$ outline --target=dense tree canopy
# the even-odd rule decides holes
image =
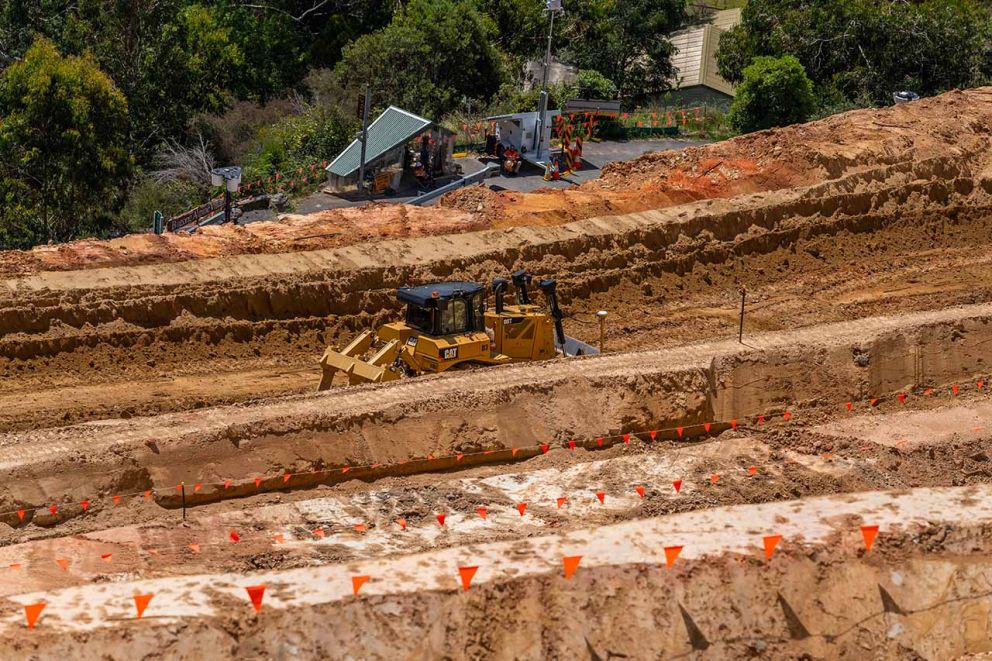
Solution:
[[[583,69],[596,70],[617,85],[623,98],[642,98],[653,93],[668,90],[674,71],[671,64],[673,48],[667,36],[684,25],[688,19],[685,0],[576,0],[568,4],[562,46],[568,58]]]
[[[119,192],[131,173],[133,163],[127,148],[128,109],[124,96],[90,58],[61,57],[52,43],[39,39],[26,53],[23,60],[8,67],[0,79],[0,241],[9,246],[49,240],[62,241],[73,238],[108,220],[120,205]]]
[[[795,55],[824,96],[839,93],[849,100],[861,103],[890,101],[893,90],[910,89],[927,95],[953,88],[973,85],[987,80],[992,71],[989,11],[987,5],[977,0],[816,0],[750,0],[743,11],[742,24],[722,37],[718,59],[721,75],[732,81],[741,81],[744,70],[755,56]]]
[[[336,70],[342,82],[348,87],[360,89],[367,83],[371,84],[377,106],[393,104],[436,119],[455,109],[466,101],[474,101],[477,107],[494,96],[506,74],[500,54],[491,41],[497,29],[491,18],[479,11],[473,0],[412,0],[396,13],[388,26],[358,39],[344,49],[342,59]]]

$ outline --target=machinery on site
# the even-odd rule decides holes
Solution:
[[[496,301],[493,309],[488,309],[486,288],[481,284],[457,281],[398,288],[397,299],[406,305],[404,320],[383,325],[377,332],[364,330],[342,350],[327,349],[320,360],[323,372],[319,390],[327,390],[338,372],[347,375],[350,384],[383,382],[428,373],[437,373],[465,365],[495,365],[598,353],[595,348],[565,335],[562,323],[563,314],[557,302],[556,283],[553,279],[542,279],[536,284],[545,297],[545,307],[532,302],[529,289],[533,277],[522,269],[510,274],[516,294],[516,304],[505,303],[504,298],[511,283],[503,278],[495,278],[490,289]]]

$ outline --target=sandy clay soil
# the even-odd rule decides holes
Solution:
[[[992,353],[992,90],[979,88],[882,110],[855,111],[812,123],[610,165],[600,179],[570,190],[521,194],[468,188],[425,210],[396,206],[323,213],[188,236],[138,236],[0,254],[0,651],[4,658],[577,658],[951,658],[992,652],[992,457]],[[605,356],[494,368],[315,393],[320,351],[396,314],[393,290],[403,284],[457,278],[484,282],[518,267],[559,279],[568,333],[597,342],[596,310],[609,310]],[[740,287],[747,287],[744,343],[737,339]]]

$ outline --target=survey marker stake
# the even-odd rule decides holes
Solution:
[[[741,304],[739,324],[739,343],[743,343],[743,330],[744,326],[745,304],[747,291],[745,286],[741,285],[739,292],[741,296]]]

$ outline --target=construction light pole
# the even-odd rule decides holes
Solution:
[[[215,168],[211,170],[211,181],[212,185],[217,187],[224,186],[224,224],[229,223],[232,219],[232,194],[238,191],[241,179],[241,168],[234,166]]]
[[[544,144],[543,140],[547,119],[548,93],[549,72],[551,59],[551,50],[553,35],[553,27],[556,14],[563,12],[562,0],[546,0],[546,7],[544,11],[548,12],[550,17],[548,39],[542,79],[542,89],[539,104],[539,116],[536,136],[535,155],[536,161],[541,159]]]
[[[362,129],[358,137],[361,145],[358,188],[360,192],[365,192],[365,178],[366,150],[368,134],[368,124],[370,109],[370,97],[369,88],[366,84],[364,99],[364,107],[362,117]]]

